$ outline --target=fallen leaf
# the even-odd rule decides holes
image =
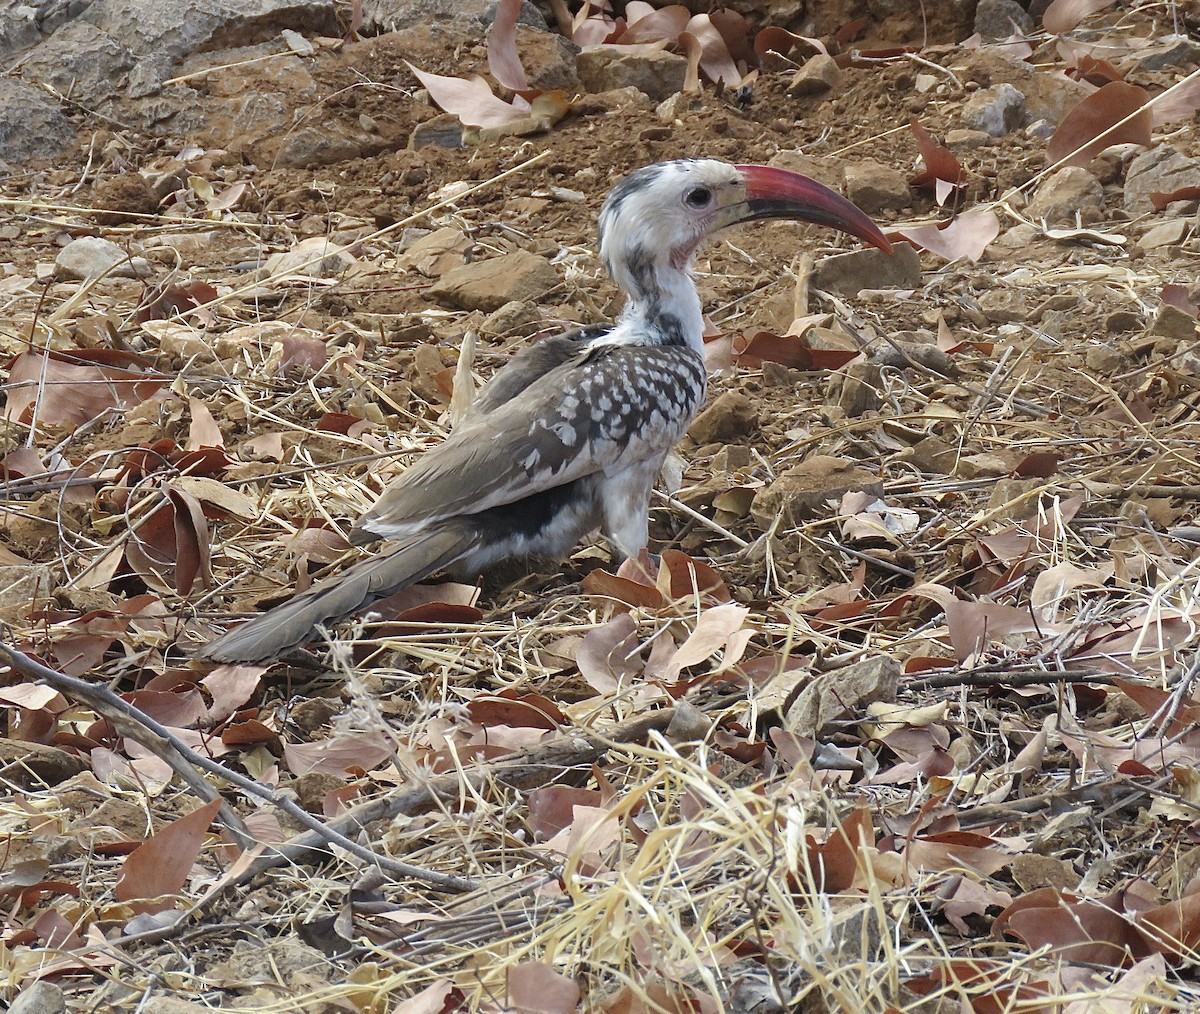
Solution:
[[[936,143],[928,132],[915,117],[910,122],[910,127],[916,139],[918,149],[924,164],[924,169],[909,179],[910,186],[927,187],[939,181],[956,185],[966,177],[965,171],[957,159],[950,150]]]
[[[1069,110],[1048,143],[1047,156],[1050,162],[1067,166],[1086,166],[1098,155],[1113,145],[1130,142],[1148,148],[1152,142],[1152,113],[1146,106],[1150,96],[1143,88],[1125,82],[1115,81],[1107,84]]]
[[[574,1014],[580,999],[580,989],[575,980],[563,975],[544,962],[525,961],[510,969],[507,976],[509,996],[508,1009],[520,1014]]]
[[[1044,28],[1051,34],[1056,35],[1072,31],[1086,18],[1113,5],[1117,0],[1053,0],[1044,11],[1042,18]]]
[[[406,64],[427,90],[435,103],[444,110],[457,116],[464,125],[480,127],[498,127],[513,123],[529,115],[530,103],[517,96],[511,104],[497,97],[485,79],[477,75],[469,79],[462,79],[420,71],[406,60]]]
[[[487,43],[487,59],[489,71],[502,86],[516,92],[523,92],[529,89],[529,84],[516,47],[515,31],[522,0],[499,0]]]
[[[898,233],[915,244],[950,261],[965,257],[973,263],[978,261],[989,244],[1000,234],[1000,222],[995,213],[987,210],[977,210],[963,213],[944,226],[934,224],[896,229]]]
[[[175,899],[169,896],[176,895],[186,883],[208,829],[221,805],[221,799],[215,799],[173,822],[154,834],[126,858],[115,886],[117,900],[128,903],[135,912],[160,912],[175,906]]]

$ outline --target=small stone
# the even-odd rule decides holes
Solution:
[[[946,147],[956,150],[972,150],[989,145],[993,140],[993,136],[982,130],[958,128],[948,131],[945,136]]]
[[[1023,290],[1004,287],[986,291],[979,298],[980,309],[991,323],[1009,323],[1029,320],[1030,311],[1026,294]]]
[[[498,336],[513,336],[535,324],[539,323],[543,316],[537,304],[528,300],[512,300],[488,315],[480,325],[480,333]]]
[[[281,31],[280,36],[289,49],[298,56],[312,56],[316,50],[314,45],[302,35],[294,30],[285,28]]]
[[[1004,83],[980,90],[971,95],[963,107],[961,117],[968,128],[982,131],[993,137],[1001,137],[1019,127],[1024,119],[1026,102],[1024,94],[1011,84]]]
[[[260,278],[294,274],[318,278],[336,277],[356,263],[356,258],[336,244],[331,243],[326,236],[312,236],[297,243],[292,249],[271,255],[264,263],[259,273]]]
[[[1091,370],[1097,373],[1108,374],[1114,374],[1119,370],[1124,369],[1127,363],[1127,358],[1109,345],[1101,344],[1088,345],[1085,354],[1085,365]]]
[[[1042,485],[1044,480],[1037,478],[1028,479],[1001,477],[994,484],[986,507],[995,521],[1018,521],[1035,515],[1038,508],[1038,497],[1028,495]]]
[[[940,79],[937,75],[929,74],[919,74],[915,76],[914,86],[916,91],[920,94],[925,94],[932,90],[938,83]]]
[[[955,464],[957,452],[939,437],[931,435],[898,453],[897,458],[909,462],[922,473],[938,475],[949,475]]]
[[[1049,176],[1039,187],[1027,210],[1032,219],[1043,219],[1050,223],[1065,223],[1074,224],[1077,214],[1089,209],[1101,210],[1104,203],[1104,189],[1100,182],[1086,169],[1079,167],[1066,167]]]
[[[875,248],[826,257],[816,263],[813,275],[813,286],[820,290],[842,295],[853,296],[863,289],[902,288],[914,288],[920,284],[921,276],[920,259],[915,249],[907,243],[897,243],[890,255]]]
[[[406,245],[403,253],[397,260],[397,267],[415,270],[426,277],[437,278],[466,263],[466,258],[472,244],[460,229],[446,226],[435,230],[411,241]]]
[[[1105,319],[1105,328],[1108,333],[1122,333],[1137,330],[1142,327],[1143,321],[1141,314],[1128,310],[1118,310],[1108,315]]]
[[[99,237],[80,237],[67,244],[59,253],[55,261],[55,276],[64,279],[90,279],[106,274],[110,276],[134,278],[148,276],[151,272],[148,262],[140,257],[130,258],[129,254],[117,244]]]
[[[1013,469],[1006,460],[998,455],[984,452],[965,456],[960,458],[955,467],[954,473],[956,477],[968,480],[989,477],[1007,476]]]
[[[1028,35],[1033,29],[1033,20],[1025,9],[1015,0],[980,0],[976,9],[974,28],[984,40],[993,41],[1005,40],[1014,35]]]
[[[883,485],[877,474],[854,460],[826,455],[814,455],[779,475],[774,481],[756,493],[751,508],[751,515],[763,531],[769,530],[781,514],[786,525],[791,526],[826,512],[829,500],[839,500],[849,490],[862,490],[879,496],[883,496]]]
[[[747,436],[758,428],[758,415],[754,402],[746,395],[738,391],[727,391],[715,399],[693,422],[688,430],[689,437],[699,445],[714,443],[727,443]]]
[[[682,119],[684,115],[698,105],[698,100],[695,95],[680,91],[661,101],[656,108],[656,114],[660,121],[669,124]]]
[[[408,140],[408,149],[414,150],[431,145],[448,149],[456,149],[464,147],[463,135],[464,126],[455,114],[445,113],[422,122],[415,127]]]
[[[1023,250],[1040,238],[1041,232],[1037,227],[1027,223],[1018,223],[1003,232],[993,245],[1009,249]]]
[[[1028,125],[1024,132],[1027,137],[1038,140],[1047,140],[1052,137],[1056,130],[1056,126],[1045,118],[1041,118]]]
[[[333,131],[326,127],[305,127],[287,135],[280,148],[275,160],[277,165],[292,168],[302,168],[329,165],[358,158],[362,156],[362,146],[358,140]]]
[[[1161,144],[1133,158],[1127,170],[1124,188],[1124,206],[1127,211],[1138,215],[1154,212],[1150,196],[1152,192],[1173,193],[1186,186],[1193,186],[1200,177],[1200,160],[1190,158],[1168,145]]]
[[[866,161],[847,166],[845,174],[847,197],[862,210],[869,215],[885,210],[902,208],[911,204],[911,193],[905,175],[895,169],[874,161]]]
[[[1148,334],[1152,336],[1179,340],[1192,339],[1196,336],[1197,319],[1174,305],[1164,303],[1159,308],[1149,329]]]
[[[1149,250],[1169,246],[1175,246],[1181,244],[1187,236],[1190,228],[1189,223],[1184,219],[1173,219],[1156,224],[1145,233],[1139,240],[1137,245],[1143,250]]]
[[[714,472],[734,472],[751,467],[753,457],[749,446],[741,444],[727,444],[713,458],[711,467]]]
[[[1142,72],[1156,72],[1178,67],[1185,69],[1193,68],[1200,64],[1200,44],[1185,35],[1172,34],[1162,38],[1147,52],[1140,54],[1132,60],[1132,66]]]
[[[881,367],[877,364],[869,362],[857,362],[849,365],[835,372],[831,378],[830,393],[848,418],[858,418],[868,412],[877,410],[882,404],[880,390],[882,386]]]
[[[64,1014],[67,1008],[64,994],[59,986],[44,980],[33,983],[24,989],[12,1003],[8,1009],[10,1014]]]
[[[544,91],[562,90],[573,96],[582,90],[577,71],[578,48],[562,35],[523,25],[517,28],[516,47],[530,87]]]
[[[440,302],[463,309],[478,309],[490,313],[515,300],[538,300],[560,283],[557,273],[545,258],[524,250],[517,250],[508,254],[464,265],[449,272],[432,286],[431,295]]]
[[[577,59],[577,73],[585,89],[590,92],[599,93],[626,87],[633,87],[659,102],[682,90],[686,84],[687,58],[661,50],[643,50],[628,46],[602,45],[580,53]]]
[[[816,181],[836,190],[841,188],[844,181],[845,165],[843,159],[826,156],[812,156],[794,151],[782,151],[773,156],[768,163],[769,166],[786,170],[808,176]]]
[[[788,86],[788,93],[797,96],[807,96],[823,94],[831,90],[841,79],[841,71],[834,59],[826,54],[817,54],[810,58],[797,70]]]

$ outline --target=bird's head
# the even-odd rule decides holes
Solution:
[[[715,159],[667,161],[636,170],[613,189],[599,213],[600,255],[617,284],[634,296],[650,295],[661,267],[685,271],[697,247],[710,235],[728,226],[759,219],[793,219],[827,226],[849,233],[890,253],[891,244],[868,216],[839,194],[805,176],[779,168],[754,165],[733,165]]]

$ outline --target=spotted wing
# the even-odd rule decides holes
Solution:
[[[516,501],[600,471],[616,471],[664,453],[680,439],[703,397],[705,376],[702,358],[684,347],[584,346],[576,354],[522,386],[519,397],[513,396],[457,428],[445,442],[422,456],[383,493],[375,505],[359,520],[352,537],[355,542],[408,535],[432,521],[476,513]]]

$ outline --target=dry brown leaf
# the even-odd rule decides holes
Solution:
[[[336,738],[309,743],[284,744],[284,757],[288,767],[295,776],[311,773],[325,773],[344,777],[351,770],[370,770],[392,756],[392,748],[386,736],[378,732],[359,731]]]
[[[191,418],[188,437],[185,449],[191,451],[199,450],[204,447],[225,448],[220,429],[207,405],[199,398],[189,397],[189,403]]]
[[[509,1009],[519,1014],[574,1014],[580,999],[580,990],[576,981],[557,972],[548,964],[536,961],[527,961],[517,965],[508,972]]]
[[[149,365],[141,357],[112,350],[98,349],[61,353],[23,352],[12,361],[6,386],[7,398],[2,418],[30,424],[36,416],[39,425],[79,427],[111,409],[123,411],[146,400],[166,384],[166,378],[149,378],[127,367],[134,365]]]
[[[529,88],[528,81],[516,47],[516,27],[522,0],[499,0],[487,44],[487,59],[489,71],[502,86],[516,92],[526,92]]]
[[[116,897],[137,912],[159,912],[175,906],[175,896],[186,883],[208,829],[223,801],[216,799],[180,818],[154,834],[126,858],[115,888]]]
[[[910,127],[916,139],[919,151],[924,164],[924,169],[909,179],[910,186],[927,187],[939,181],[957,185],[965,178],[966,174],[958,160],[949,149],[936,143],[928,132],[915,117],[910,122]]]
[[[712,82],[721,84],[730,89],[740,87],[743,77],[735,63],[725,39],[708,14],[697,14],[689,20],[680,38],[686,35],[695,40],[700,46],[699,67]]]
[[[619,44],[633,44],[663,40],[674,41],[685,30],[691,15],[688,9],[680,4],[673,4],[655,10],[649,3],[639,3],[635,1],[626,6],[627,27],[617,40]]]
[[[485,79],[477,75],[468,79],[445,76],[419,70],[406,60],[407,65],[429,93],[433,101],[445,111],[457,116],[464,125],[484,128],[499,127],[514,123],[529,116],[531,105],[518,95],[511,104],[495,96]]]
[[[1069,166],[1086,166],[1098,155],[1113,145],[1130,142],[1148,148],[1152,142],[1152,113],[1146,106],[1150,96],[1143,88],[1125,82],[1113,81],[1075,105],[1063,118],[1047,146],[1047,157],[1053,163]]]
[[[578,647],[576,654],[576,662],[585,681],[601,694],[610,695],[617,692],[621,684],[628,685],[629,680],[642,672],[642,661],[638,652],[639,645],[635,622],[629,613],[619,613],[604,625],[589,632]]]

